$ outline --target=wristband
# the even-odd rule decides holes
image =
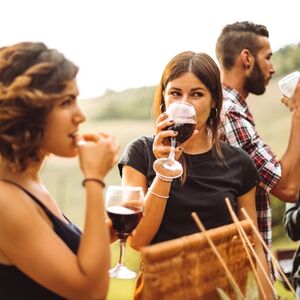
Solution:
[[[161,180],[165,182],[171,182],[174,180],[171,178],[167,178],[162,176],[157,173],[156,172],[156,176]]]
[[[82,186],[85,187],[85,183],[89,181],[92,181],[97,183],[103,187],[104,189],[106,185],[103,180],[96,178],[85,178],[82,182]]]

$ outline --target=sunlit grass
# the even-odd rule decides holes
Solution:
[[[108,295],[107,300],[133,300],[133,295],[135,283],[135,279],[130,280],[118,279],[111,279],[110,282],[109,291]],[[140,257],[139,252],[134,251],[131,247],[127,245],[126,250],[125,261],[126,265],[130,270],[138,272],[139,268]],[[116,265],[119,257],[119,247],[118,242],[111,245],[112,255],[112,267]]]

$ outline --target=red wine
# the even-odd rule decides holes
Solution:
[[[177,123],[167,128],[167,130],[171,130],[179,132],[177,133],[179,134],[175,137],[177,144],[180,144],[187,140],[193,133],[195,129],[196,125],[195,123]]]
[[[117,234],[120,239],[126,238],[130,233],[134,230],[142,216],[142,209],[138,207],[112,206],[106,209],[108,215],[112,222],[113,227]]]

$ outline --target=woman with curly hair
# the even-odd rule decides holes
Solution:
[[[36,300],[59,299],[103,299],[106,295],[109,281],[108,272],[110,259],[109,248],[110,238],[105,219],[103,200],[104,178],[116,162],[119,146],[112,137],[105,133],[78,135],[79,125],[86,120],[77,103],[78,90],[76,79],[78,68],[62,54],[39,43],[26,42],[0,49],[0,225],[0,291],[1,299],[19,300],[24,299]],[[86,192],[86,209],[83,233],[63,214],[44,185],[40,176],[40,171],[46,158],[50,153],[62,157],[74,157],[78,154]]]

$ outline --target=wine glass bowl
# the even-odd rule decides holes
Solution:
[[[142,215],[142,209],[137,207],[116,206],[112,206],[107,208],[107,214],[110,219],[111,219],[113,226],[113,227],[116,232],[119,239],[122,239],[127,238],[130,233],[134,230],[138,223]]]
[[[181,144],[187,140],[193,133],[196,127],[196,123],[188,123],[188,121],[184,121],[184,123],[178,123],[171,126],[166,129],[176,131],[178,132],[177,136],[175,137],[176,143],[177,145]]]
[[[174,124],[166,128],[166,130],[172,130],[178,132],[177,136],[169,138],[171,146],[171,150],[169,156],[166,158],[160,158],[156,160],[153,165],[154,171],[161,177],[166,180],[170,180],[181,176],[183,172],[182,166],[179,162],[175,160],[175,156],[174,152],[176,147],[180,144],[184,142],[191,137],[196,127],[196,112],[193,106],[187,102],[179,101],[175,101],[170,104],[167,108],[166,113],[169,119],[173,120]]]
[[[187,102],[179,101],[175,101],[170,104],[167,108],[166,112],[169,118],[174,121],[174,125],[166,128],[167,130],[171,130],[178,131],[178,135],[175,138],[177,145],[178,145],[186,141],[192,134],[196,126],[196,112],[193,106]]]
[[[129,269],[125,266],[125,251],[126,241],[131,232],[135,229],[141,218],[143,213],[143,203],[144,195],[142,187],[126,186],[109,186],[106,192],[105,203],[106,210],[108,218],[111,220],[113,229],[114,229],[119,239],[120,247],[120,255],[118,265],[109,271],[111,278],[128,279],[135,278],[137,274]]]

